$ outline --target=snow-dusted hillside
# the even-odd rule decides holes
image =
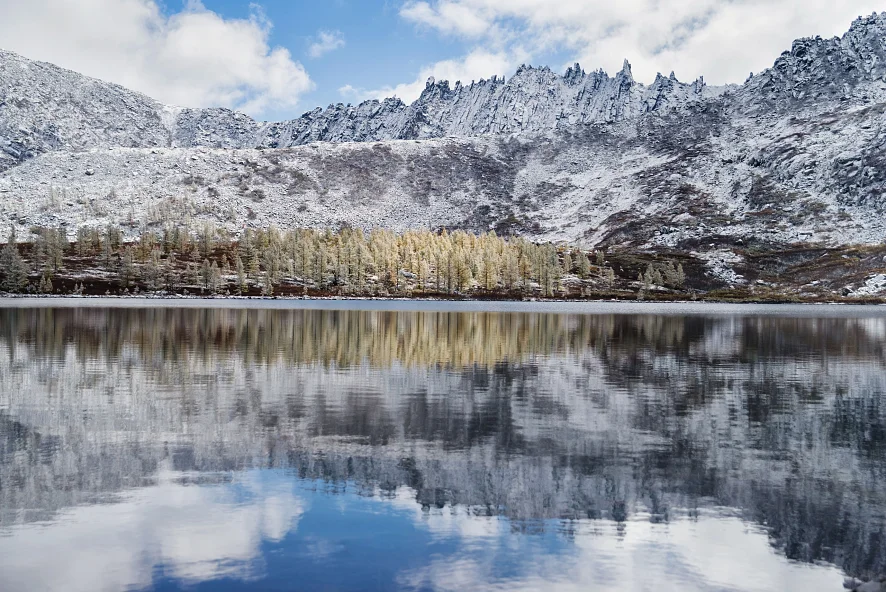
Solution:
[[[562,77],[545,68],[522,68],[507,81],[497,78],[468,85],[430,81],[420,99],[408,106],[396,99],[318,109],[290,122],[258,123],[244,115],[221,109],[180,109],[162,105],[143,95],[0,51],[0,171],[0,225],[124,223],[133,229],[171,221],[206,219],[237,230],[247,224],[384,226],[393,228],[455,226],[520,233],[543,239],[570,239],[592,244],[664,245],[697,250],[763,243],[820,242],[834,244],[883,241],[886,229],[879,215],[886,178],[886,16],[885,12],[857,20],[843,38],[799,40],[768,69],[739,86],[714,88],[661,76],[648,86],[634,81],[628,65],[614,77],[573,67]]]
[[[209,220],[233,230],[251,226],[379,226],[397,229],[446,226],[527,234],[538,238],[612,244],[663,245],[694,249],[713,243],[741,245],[819,241],[833,244],[880,241],[886,233],[884,221],[876,215],[883,184],[881,124],[884,104],[811,119],[778,119],[751,136],[752,121],[725,118],[720,112],[661,117],[614,125],[588,126],[541,136],[520,135],[336,144],[319,143],[279,150],[231,150],[207,148],[104,148],[81,152],[51,152],[29,160],[0,176],[0,219],[17,222],[23,230],[32,225],[118,224],[134,229],[190,220]]]

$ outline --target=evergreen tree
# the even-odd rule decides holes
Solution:
[[[122,259],[122,263],[120,272],[124,287],[129,287],[131,283],[135,278],[136,273],[134,263],[133,249],[130,245],[124,248],[124,254]]]
[[[248,288],[246,275],[243,263],[241,258],[238,253],[235,258],[235,267],[237,278],[237,285],[239,290],[241,294],[245,292]]]
[[[82,257],[86,255],[88,251],[88,229],[84,226],[79,226],[77,230],[76,243],[76,251],[78,256]]]
[[[215,229],[208,223],[203,225],[198,238],[200,246],[200,251],[203,258],[208,259],[214,247],[214,241]]]
[[[155,290],[160,288],[162,284],[163,274],[162,262],[161,257],[161,253],[159,249],[155,249],[151,251],[146,267],[144,275],[148,287]]]
[[[43,272],[38,288],[40,293],[45,294],[51,294],[53,291],[53,286],[51,276],[48,266]]]
[[[18,249],[15,229],[13,225],[6,243],[0,253],[0,273],[2,273],[2,283],[0,283],[0,289],[5,291],[14,293],[21,292],[28,285],[28,276],[27,265],[21,256]]]
[[[179,270],[178,262],[175,256],[174,252],[170,252],[163,265],[166,289],[171,292],[174,292],[181,282],[181,276]]]
[[[216,261],[213,261],[210,266],[209,275],[209,289],[212,294],[216,294],[219,293],[221,287],[222,281],[221,273],[218,266]]]
[[[562,260],[562,268],[564,274],[568,274],[572,273],[573,265],[573,261],[571,256],[568,251],[564,253]]]
[[[201,279],[202,285],[204,289],[210,289],[211,277],[211,269],[209,261],[206,259],[204,259],[201,268]]]
[[[59,227],[53,234],[53,239],[50,243],[50,253],[51,265],[56,272],[62,267],[64,255],[69,247],[67,236],[67,230],[63,227]]]
[[[591,269],[591,265],[586,253],[580,252],[577,257],[577,265],[579,276],[583,279],[587,279],[590,275]]]
[[[273,285],[270,278],[269,274],[265,271],[262,281],[262,296],[269,296],[273,295]]]

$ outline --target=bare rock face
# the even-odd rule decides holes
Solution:
[[[577,64],[562,77],[545,68],[521,67],[510,80],[495,77],[465,86],[458,82],[451,88],[448,81],[429,80],[424,91],[417,101],[408,106],[398,99],[365,102],[357,106],[339,104],[312,111],[295,120],[276,123],[256,123],[245,115],[222,109],[183,110],[178,114],[173,145],[180,147],[202,146],[232,148],[285,148],[318,141],[353,142],[454,137],[533,132],[542,133],[582,124],[624,121],[644,114],[679,110],[725,92],[723,88],[708,89],[701,80],[689,85],[672,78],[658,78],[649,88],[634,81],[628,62],[613,79],[601,71],[586,74]]]
[[[886,16],[885,12],[856,20],[843,38],[800,38],[767,69],[738,86],[708,87],[702,79],[687,84],[661,74],[648,86],[635,80],[628,62],[615,76],[572,66],[562,76],[546,68],[521,67],[509,80],[497,77],[468,84],[429,80],[422,95],[410,106],[397,99],[318,108],[290,121],[267,123],[227,109],[185,109],[166,106],[138,93],[0,50],[0,224],[109,223],[124,215],[130,223],[159,224],[158,203],[174,194],[204,205],[188,214],[237,229],[245,224],[386,226],[396,228],[455,226],[513,232],[538,238],[579,240],[590,244],[655,246],[714,251],[734,244],[812,242],[836,244],[882,241],[886,235],[882,213],[886,181]]]
[[[877,14],[858,19],[841,39],[810,38],[797,40],[770,68],[740,86],[710,87],[701,79],[689,84],[660,75],[648,86],[634,80],[629,62],[613,77],[602,71],[585,72],[577,63],[561,76],[546,68],[520,67],[510,79],[495,77],[466,85],[430,79],[421,97],[409,106],[398,99],[368,101],[356,106],[338,104],[308,112],[296,120],[273,123],[257,122],[244,114],[225,109],[183,109],[165,106],[145,96],[44,63],[35,62],[0,50],[0,147],[10,157],[19,160],[43,151],[75,150],[106,146],[147,147],[285,148],[318,141],[351,142],[549,132],[589,124],[615,123],[653,115],[688,113],[723,106],[736,116],[769,115],[774,107],[782,114],[817,106],[841,107],[883,101],[886,72],[886,16]]]

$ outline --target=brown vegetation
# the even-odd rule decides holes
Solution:
[[[0,250],[0,292],[27,294],[97,295],[157,295],[502,299],[613,299],[673,301],[695,299],[738,302],[828,302],[867,303],[883,301],[878,295],[854,296],[845,286],[862,284],[871,274],[886,273],[886,246],[830,248],[802,244],[784,249],[733,249],[743,262],[734,267],[744,280],[733,286],[711,274],[703,259],[682,251],[590,251],[564,244],[538,244],[519,237],[502,238],[493,233],[410,231],[400,234],[380,229],[368,233],[347,227],[337,231],[308,229],[247,229],[238,237],[207,224],[195,231],[173,225],[160,232],[147,232],[127,241],[121,228],[80,228],[72,243],[63,229],[34,228],[29,242],[19,242],[13,233]]]
[[[520,238],[502,238],[490,233],[411,231],[401,234],[379,229],[368,233],[348,228],[337,231],[248,229],[237,239],[207,224],[194,233],[180,227],[169,227],[161,233],[146,232],[128,242],[119,228],[80,229],[74,242],[70,244],[63,230],[34,228],[32,242],[17,244],[15,235],[10,237],[0,264],[1,289],[13,293],[122,295],[144,293],[215,295],[524,298],[578,298],[604,295],[625,297],[635,294],[607,263],[603,252],[588,252],[571,246],[532,243]],[[641,280],[649,290],[653,285],[676,287],[682,286],[682,267],[669,262],[649,266]]]

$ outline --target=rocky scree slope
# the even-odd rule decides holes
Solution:
[[[858,19],[841,39],[800,39],[768,69],[738,86],[716,88],[660,76],[649,86],[634,81],[628,65],[614,77],[573,67],[562,77],[545,68],[522,68],[507,81],[497,78],[467,85],[430,81],[420,99],[408,106],[396,99],[316,110],[290,122],[264,123],[225,109],[183,109],[166,106],[137,93],[6,52],[0,53],[0,195],[0,222],[33,225],[122,223],[133,229],[182,220],[208,220],[235,230],[251,224],[384,226],[398,229],[446,226],[517,233],[545,240],[577,240],[588,244],[695,251],[729,279],[737,248],[766,248],[804,241],[832,245],[881,242],[886,233],[881,213],[886,172],[886,17],[885,13]]]

